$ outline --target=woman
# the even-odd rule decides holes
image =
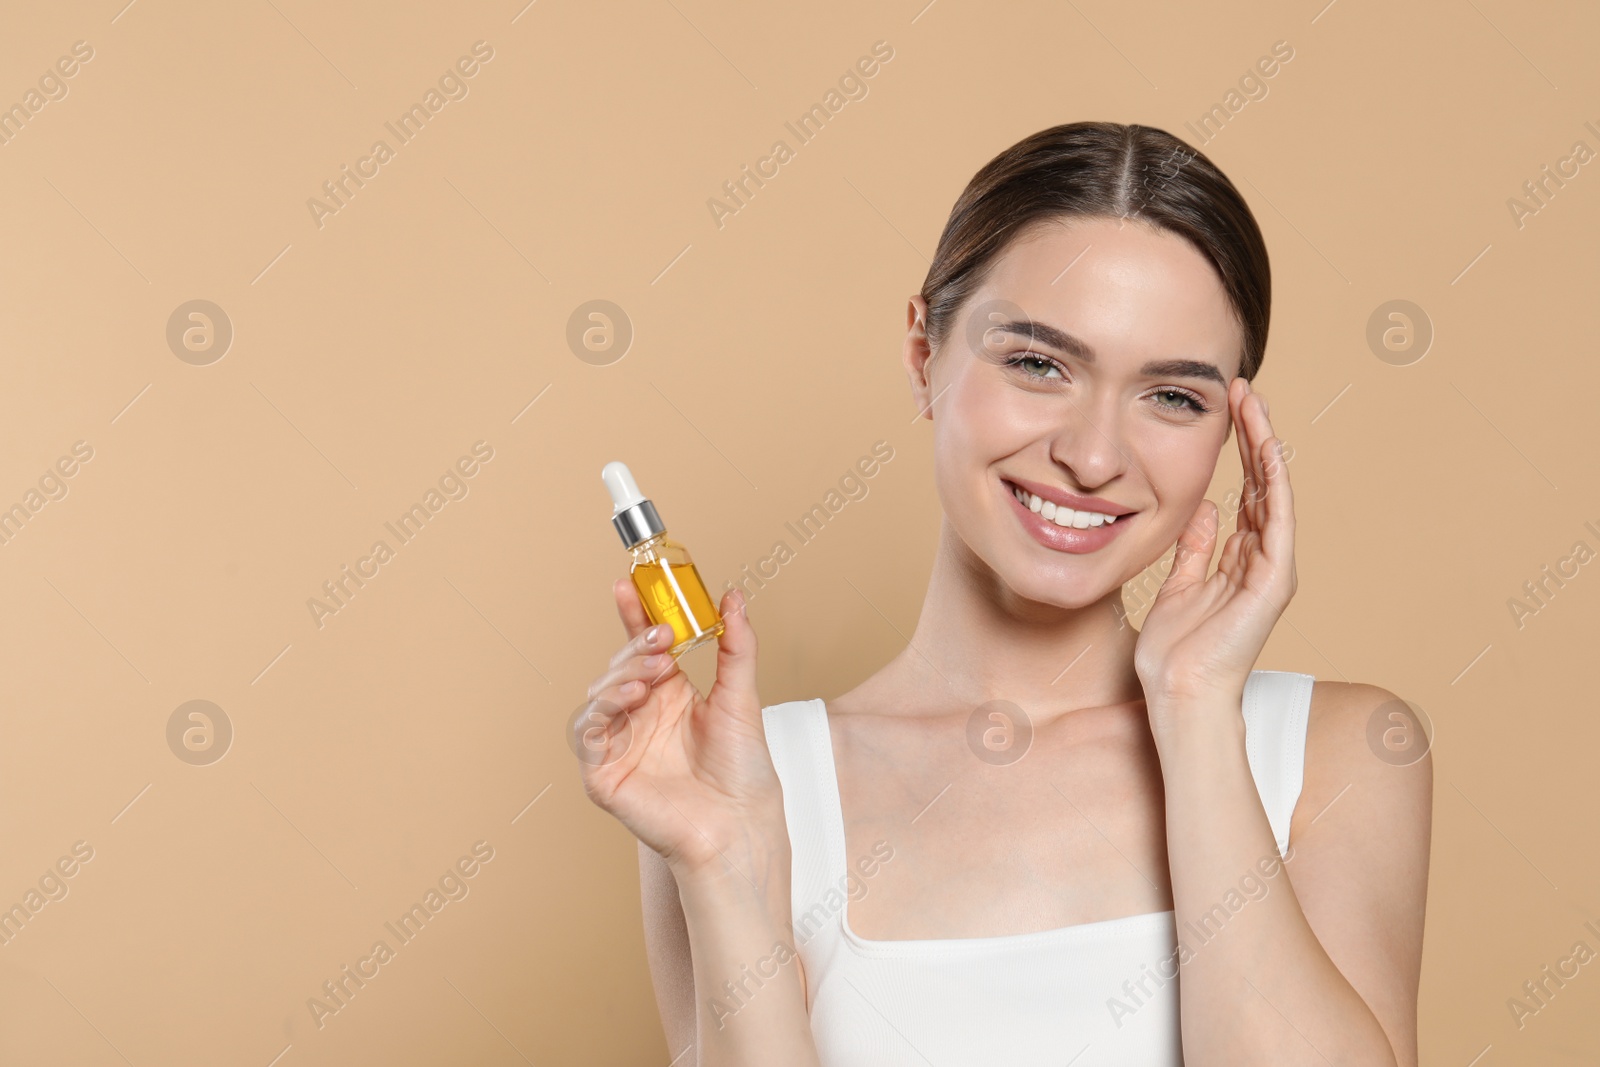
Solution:
[[[1249,387],[1263,358],[1270,306],[1269,260],[1252,214],[1234,187],[1206,158],[1160,129],[1077,122],[1029,136],[981,169],[956,204],[921,292],[910,299],[903,357],[917,408],[930,423],[943,522],[930,584],[910,646],[845,695],[762,707],[756,688],[756,638],[737,589],[725,593],[716,682],[703,698],[677,667],[625,578],[613,590],[629,639],[588,691],[593,707],[583,772],[587,793],[639,837],[648,947],[666,1034],[677,1064],[1188,1064],[1417,1064],[1416,1017],[1431,812],[1430,760],[1389,760],[1368,744],[1369,726],[1403,705],[1385,689],[1252,668],[1295,589],[1292,490],[1266,401]],[[1245,476],[1236,527],[1209,576],[1224,515],[1204,494],[1231,429]],[[1175,546],[1174,561],[1139,631],[1127,621],[1121,590]]]

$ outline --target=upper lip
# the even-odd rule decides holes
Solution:
[[[1006,477],[1001,479],[1057,505],[1079,511],[1097,512],[1113,516],[1132,514],[1136,509],[1128,508],[1102,498],[1081,496],[1058,488],[1019,478]]]

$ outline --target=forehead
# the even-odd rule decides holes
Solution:
[[[997,257],[983,285],[968,304],[975,307],[987,300],[1007,300],[1019,305],[1030,317],[1068,331],[1088,343],[1104,362],[1197,357],[1216,363],[1229,379],[1238,373],[1244,338],[1218,274],[1207,258],[1184,238],[1137,220],[1097,219],[1049,220],[1021,234]]]

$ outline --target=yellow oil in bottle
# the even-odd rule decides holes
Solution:
[[[675,640],[670,652],[674,657],[717,637],[724,629],[724,624],[693,562],[673,563],[659,556],[650,562],[638,562],[631,571],[631,579],[653,624],[665,623],[672,626]]]

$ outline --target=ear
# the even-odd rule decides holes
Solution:
[[[920,416],[932,420],[931,405],[933,398],[928,365],[932,355],[926,332],[928,310],[926,302],[920,294],[915,294],[909,299],[907,314],[907,332],[903,345],[902,359],[911,385],[913,399]]]

